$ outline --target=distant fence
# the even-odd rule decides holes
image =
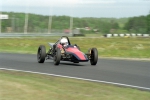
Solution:
[[[150,34],[133,34],[135,33],[131,34],[128,33],[124,34],[105,34],[104,37],[150,37]]]
[[[72,34],[58,33],[26,33],[28,34],[20,33],[2,33],[1,32],[0,37],[31,37],[44,36],[44,37],[49,36],[72,36]]]

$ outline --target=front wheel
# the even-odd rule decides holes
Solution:
[[[54,59],[54,65],[59,65],[60,64],[61,56],[61,52],[59,48],[57,48],[55,52]]]
[[[98,60],[98,52],[96,48],[92,48],[91,51],[90,57],[90,61],[91,65],[96,65]]]
[[[37,59],[38,63],[44,63],[46,55],[46,49],[44,45],[40,45],[37,52]]]

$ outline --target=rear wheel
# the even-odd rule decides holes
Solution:
[[[54,65],[59,65],[60,64],[61,56],[61,52],[59,48],[57,48],[55,52],[54,59]]]
[[[96,48],[92,48],[91,50],[90,61],[91,65],[96,65],[98,60],[98,52]]]
[[[46,55],[46,49],[44,45],[40,45],[37,52],[37,59],[38,63],[44,63]]]

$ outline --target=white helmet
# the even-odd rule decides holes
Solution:
[[[60,41],[60,42],[63,46],[67,46],[68,44],[68,40],[66,38],[62,38]]]

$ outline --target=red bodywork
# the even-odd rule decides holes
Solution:
[[[74,48],[70,47],[68,48],[66,48],[66,52],[70,52],[76,54],[80,59],[81,60],[86,60],[85,56],[84,55],[80,50],[79,52],[79,49],[75,47]]]
[[[57,47],[61,49],[63,48],[61,44],[57,44]]]
[[[83,60],[83,61],[88,59],[86,58],[84,53],[83,53],[75,46],[68,47],[64,48],[66,47],[62,48],[64,47],[60,44],[57,44],[57,47],[61,49],[65,49],[66,53],[70,53],[75,55],[79,60]]]

